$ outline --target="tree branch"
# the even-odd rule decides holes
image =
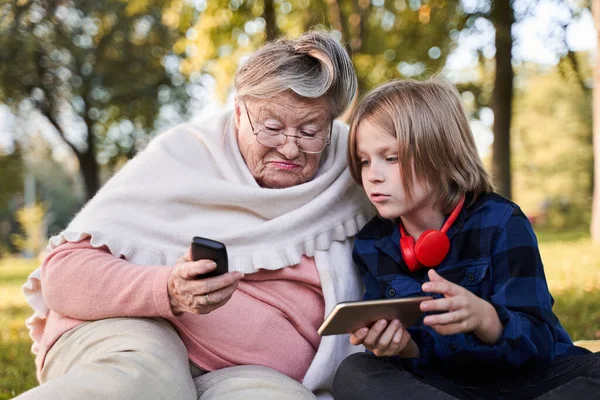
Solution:
[[[584,91],[588,91],[589,89],[585,84],[585,83],[581,75],[580,67],[575,53],[569,50],[567,54],[568,59],[572,65],[575,74],[576,80],[578,84]]]
[[[35,52],[35,60],[38,83],[37,87],[44,93],[45,100],[45,104],[41,102],[36,102],[39,110],[55,128],[61,138],[75,153],[78,158],[80,155],[80,150],[72,143],[67,139],[64,131],[53,114],[53,111],[56,107],[52,105],[52,101],[56,101],[54,94],[50,92],[50,89],[43,84],[43,76],[47,72],[43,70],[41,59],[44,56],[43,51],[39,45]]]

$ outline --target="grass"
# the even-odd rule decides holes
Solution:
[[[544,263],[547,280],[552,294],[555,299],[554,310],[563,325],[574,340],[600,339],[600,246],[593,244],[588,237],[574,236],[565,240],[568,234],[552,234],[542,233],[538,235],[540,242],[540,249]]]
[[[34,358],[30,351],[31,341],[24,323],[25,319],[31,314],[31,310],[26,303],[24,296],[20,288],[30,271],[37,267],[37,263],[31,260],[13,259],[2,259],[0,265],[0,400],[10,399],[36,385]]]
[[[563,325],[574,340],[589,340],[600,339],[600,246],[592,244],[587,235],[577,232],[554,233],[540,232],[538,236],[549,287],[556,301],[554,309]],[[23,321],[31,314],[21,290],[21,286],[30,272],[37,267],[37,261],[11,258],[0,260],[0,400],[9,399],[36,385],[33,357],[30,351],[31,342]],[[587,347],[600,352],[600,344],[596,342],[581,342]]]

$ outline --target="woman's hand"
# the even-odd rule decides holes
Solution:
[[[202,279],[196,277],[216,269],[216,264],[210,260],[192,261],[190,250],[184,256],[178,259],[175,266],[171,271],[168,278],[168,292],[171,308],[174,314],[185,312],[196,314],[206,314],[222,306],[230,299],[238,284],[244,275],[240,272],[231,272],[220,276]]]
[[[438,333],[444,335],[472,332],[483,342],[489,344],[494,344],[501,335],[503,328],[496,311],[492,305],[461,286],[448,281],[431,269],[428,273],[430,281],[423,284],[422,288],[423,292],[439,293],[444,295],[445,298],[421,302],[420,309],[425,312],[436,311],[449,311],[441,314],[431,315],[424,317],[423,323],[430,326]]]
[[[350,341],[353,345],[363,344],[369,350],[379,357],[384,356],[398,356],[406,358],[415,358],[419,356],[419,349],[411,338],[410,334],[401,324],[398,320],[394,320],[389,323],[385,320],[378,320],[370,329],[366,327],[360,329],[351,334]]]

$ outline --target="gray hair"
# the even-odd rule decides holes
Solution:
[[[271,98],[275,95],[285,91],[290,91],[302,97],[315,99],[325,96],[329,99],[334,118],[340,116],[353,100],[357,90],[357,77],[351,60],[344,47],[327,32],[314,30],[304,34],[293,40],[283,39],[267,43],[256,52],[236,73],[234,84],[238,97],[242,99],[249,97],[264,99]]]

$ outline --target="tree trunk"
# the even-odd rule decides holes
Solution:
[[[493,151],[493,175],[498,193],[510,199],[512,195],[511,188],[510,136],[510,132],[512,113],[513,81],[514,73],[512,67],[512,38],[511,29],[514,19],[513,9],[510,1],[496,1],[491,15],[496,31],[495,39],[496,53],[495,57],[496,73],[492,98],[492,107],[494,114],[493,130],[494,134]]]
[[[264,13],[266,36],[266,41],[272,41],[278,37],[278,31],[276,23],[276,19],[273,0],[264,0]]]
[[[86,152],[77,154],[78,159],[79,161],[80,173],[84,182],[85,187],[85,191],[86,201],[92,198],[100,188],[99,179],[99,170],[97,162],[94,156],[94,152],[89,150]]]
[[[592,240],[597,243],[600,243],[600,0],[594,0],[592,6],[598,42],[597,43],[596,63],[594,71],[593,104],[593,131],[594,165],[594,188],[593,193],[592,216],[590,231]]]
[[[87,131],[87,150],[84,152],[78,151],[77,156],[80,166],[80,172],[84,181],[86,201],[92,198],[100,188],[99,175],[99,167],[96,158],[95,137],[93,133],[93,124],[86,114],[83,116]]]

